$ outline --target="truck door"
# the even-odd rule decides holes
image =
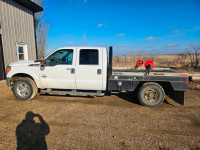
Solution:
[[[44,88],[66,89],[76,89],[75,80],[75,62],[76,54],[74,49],[61,49],[48,56],[45,60],[45,67],[41,67],[40,70],[40,75],[41,83]]]
[[[90,48],[77,48],[77,54],[76,73],[76,89],[93,90],[103,90],[103,83],[102,68],[103,64],[102,66],[102,49]]]

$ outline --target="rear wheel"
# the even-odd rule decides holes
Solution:
[[[21,100],[29,100],[34,98],[37,94],[37,90],[38,90],[36,85],[34,81],[32,79],[26,78],[22,78],[14,82],[13,87],[13,92],[16,97],[17,98]]]
[[[164,101],[165,95],[164,89],[158,84],[157,83],[149,82],[150,83],[145,83],[140,89],[138,95],[139,100],[142,105],[151,107],[155,107],[160,105]]]

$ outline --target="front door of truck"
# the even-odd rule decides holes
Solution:
[[[78,48],[77,50],[77,54],[76,73],[76,89],[91,90],[103,90],[103,85],[102,64],[102,60],[103,54],[102,49],[88,48]]]
[[[43,87],[46,88],[65,89],[76,89],[75,80],[75,62],[76,54],[74,49],[59,49],[59,50],[55,52],[49,56],[45,59],[45,66],[40,68],[40,79]]]

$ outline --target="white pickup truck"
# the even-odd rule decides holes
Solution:
[[[39,93],[77,94],[102,96],[106,93],[119,92],[124,91],[137,92],[139,101],[143,105],[153,107],[160,105],[163,101],[166,94],[181,104],[184,104],[184,93],[188,88],[188,83],[191,78],[190,74],[184,73],[178,73],[167,69],[161,68],[153,69],[150,73],[146,73],[146,70],[140,70],[132,68],[118,68],[114,69],[112,66],[112,46],[109,50],[109,58],[107,49],[102,47],[66,47],[57,49],[43,60],[27,61],[22,61],[11,63],[7,66],[7,74],[6,81],[8,86],[11,87],[14,94],[19,100],[29,100],[34,98]],[[200,76],[194,74],[194,78],[199,78]]]

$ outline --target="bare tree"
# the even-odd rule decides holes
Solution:
[[[194,56],[194,60],[195,60],[194,64],[194,68],[197,69],[198,69],[199,61],[200,57],[199,59],[200,48],[200,44],[198,45],[191,44],[191,48],[193,52]]]
[[[43,10],[42,12],[36,13],[34,19],[34,25],[36,34],[37,48],[38,54],[38,58],[40,58],[44,56],[47,49],[47,37],[49,28],[49,24],[45,22],[45,13]],[[44,0],[31,0],[34,2],[44,8]]]
[[[190,48],[186,48],[186,53],[190,61],[190,67],[193,68],[194,66],[194,58],[192,52]]]
[[[187,48],[186,47],[186,52],[189,58],[190,62],[190,67],[196,69],[198,69],[199,65],[200,55],[200,44],[196,45],[192,44]]]

